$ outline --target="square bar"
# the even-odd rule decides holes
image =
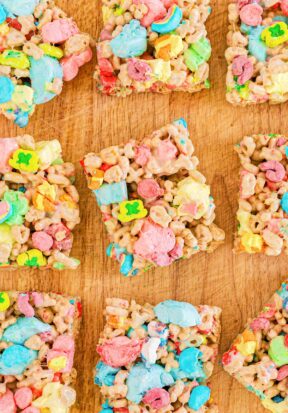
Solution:
[[[13,121],[20,127],[26,127],[37,105],[48,102],[61,93],[64,81],[69,81],[76,77],[81,67],[92,59],[92,51],[90,47],[90,36],[80,31],[73,19],[68,17],[65,12],[58,7],[54,1],[40,0],[23,1],[7,0],[0,0],[0,112],[9,119]]]
[[[226,98],[232,105],[245,105],[267,102],[274,104],[285,102],[288,98],[288,67],[286,55],[288,36],[288,0],[265,0],[261,1],[241,0],[233,0],[229,5],[229,32],[227,38],[228,47],[225,54],[228,65]]]
[[[258,396],[265,408],[270,410],[275,413],[285,413],[288,408],[288,394],[287,390],[288,364],[288,331],[287,327],[288,315],[288,283],[285,281],[256,318],[249,321],[242,334],[239,334],[232,344],[229,350],[224,354],[222,362],[225,370],[242,384],[248,390]]]
[[[173,91],[196,92],[204,88],[210,88],[208,63],[211,53],[211,46],[207,36],[205,23],[211,12],[210,0],[200,0],[189,2],[166,0],[122,0],[109,2],[104,0],[102,5],[104,25],[97,47],[98,62],[96,68],[95,76],[97,89],[104,94],[122,97],[129,95],[134,92],[149,92],[168,93]]]
[[[60,269],[76,269],[81,262],[69,256],[73,243],[73,235],[72,231],[80,221],[79,214],[79,195],[74,185],[75,179],[75,169],[73,164],[63,160],[61,146],[58,140],[44,141],[35,142],[33,137],[26,135],[13,138],[0,138],[0,268],[35,267]]]
[[[117,412],[127,413],[131,411],[138,413],[142,411],[149,412],[161,411],[183,413],[189,412],[208,413],[217,413],[219,408],[212,402],[209,381],[217,356],[221,330],[221,308],[204,305],[194,306],[188,303],[171,300],[164,301],[155,306],[148,304],[141,305],[133,301],[113,298],[108,300],[105,312],[106,324],[100,338],[97,349],[100,359],[96,367],[95,383],[100,387],[102,398],[104,403],[102,412],[108,413]]]
[[[77,373],[73,365],[75,349],[75,343],[80,325],[81,317],[81,304],[79,299],[52,293],[26,292],[9,291],[0,293],[0,309],[1,327],[0,350],[0,413],[41,413],[45,411],[53,413],[68,413],[76,398],[76,393],[73,387]]]
[[[263,253],[267,255],[277,256],[283,252],[288,255],[288,233],[287,229],[288,221],[288,194],[287,171],[288,140],[284,135],[270,134],[265,135],[257,135],[247,136],[237,145],[235,145],[235,149],[239,156],[241,165],[240,174],[240,183],[239,204],[237,214],[238,227],[235,239],[234,249],[236,253],[243,252],[252,253]]]
[[[139,142],[132,139],[125,144],[104,149],[97,154],[93,153],[87,154],[82,162],[89,186],[95,195],[110,239],[110,244],[107,249],[107,255],[121,263],[120,273],[133,276],[154,266],[167,266],[176,260],[190,257],[201,251],[212,252],[225,238],[225,233],[214,224],[215,214],[215,205],[205,178],[197,169],[199,161],[193,154],[194,148],[185,121],[181,119],[156,131]]]

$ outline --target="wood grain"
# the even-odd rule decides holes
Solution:
[[[73,255],[82,259],[82,267],[76,272],[31,271],[27,272],[0,271],[0,290],[8,289],[57,291],[81,296],[84,304],[84,317],[76,360],[78,371],[78,405],[73,413],[93,413],[99,410],[99,392],[93,384],[93,369],[96,362],[95,349],[99,333],[103,326],[102,311],[105,297],[114,296],[155,303],[168,298],[217,305],[223,308],[223,333],[221,343],[221,353],[227,349],[231,341],[242,328],[248,317],[255,315],[284,278],[287,267],[287,258],[236,256],[232,255],[232,244],[237,196],[238,161],[232,145],[246,134],[259,133],[287,133],[288,104],[271,107],[264,105],[246,109],[234,108],[225,101],[225,77],[226,67],[224,56],[227,27],[227,1],[219,0],[213,4],[213,12],[207,25],[213,47],[211,66],[212,89],[193,95],[178,93],[166,96],[141,94],[124,99],[101,97],[96,92],[92,77],[94,62],[82,69],[78,78],[66,85],[62,95],[48,104],[39,106],[24,133],[30,133],[37,139],[57,138],[61,141],[66,159],[77,163],[77,183],[81,196],[82,223],[76,231]],[[78,161],[89,151],[125,141],[130,137],[141,138],[147,133],[181,116],[186,118],[196,150],[196,154],[200,159],[202,172],[207,175],[217,206],[217,222],[227,233],[226,243],[211,255],[200,254],[187,261],[180,262],[167,269],[159,269],[131,279],[126,279],[118,274],[118,266],[105,256],[105,248],[108,241],[96,207],[96,203],[88,189]],[[226,374],[218,365],[213,378],[214,399],[219,404],[221,413],[264,413],[259,402]],[[82,29],[88,31],[94,36],[98,36],[101,26],[100,3],[90,0],[63,0],[58,3],[76,19]],[[23,133],[2,117],[0,121],[0,137],[11,137]]]

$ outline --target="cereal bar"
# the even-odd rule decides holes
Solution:
[[[240,182],[239,205],[237,213],[238,226],[235,241],[235,252],[262,253],[272,256],[280,255],[283,251],[288,255],[288,193],[287,170],[288,162],[287,158],[288,154],[288,138],[282,135],[273,134],[261,135],[246,136],[240,143],[234,147],[239,156],[241,164],[240,175]]]
[[[241,105],[256,104],[267,102],[274,104],[285,102],[288,98],[288,65],[286,56],[287,52],[288,30],[288,0],[232,0],[229,6],[229,32],[227,38],[228,47],[226,51],[226,59],[228,64],[227,83],[227,100],[234,105]]]
[[[104,403],[101,413],[107,413],[120,412],[125,413],[132,412],[141,412],[152,413],[156,411],[182,413],[190,412],[205,413],[218,413],[218,408],[211,400],[211,392],[208,381],[212,373],[217,356],[221,330],[220,318],[221,314],[221,308],[202,305],[195,307],[188,303],[171,300],[164,301],[155,306],[148,304],[140,305],[133,300],[129,302],[122,299],[113,298],[108,300],[105,312],[106,324],[100,338],[97,349],[100,359],[96,367],[95,383],[100,387]]]
[[[173,261],[183,258],[188,258],[201,251],[212,252],[225,238],[225,233],[214,224],[215,214],[215,205],[205,178],[197,169],[199,161],[193,154],[194,150],[185,121],[181,119],[156,131],[139,142],[130,139],[126,144],[105,148],[97,154],[93,153],[86,155],[82,163],[87,177],[89,187],[95,194],[111,242],[107,249],[107,255],[121,263],[120,272],[126,276],[144,272],[153,266],[169,266]]]
[[[81,318],[81,304],[78,298],[66,297],[58,294],[50,293],[7,291],[9,292],[0,292],[0,328],[1,332],[0,345],[0,413],[69,413],[71,406],[75,403],[76,395],[73,385],[77,374],[73,366],[73,362],[75,350],[75,341],[77,337]]]
[[[97,47],[97,53],[98,61],[95,74],[97,89],[104,94],[123,97],[135,92],[149,92],[168,93],[173,91],[196,92],[204,88],[210,88],[208,63],[211,53],[211,46],[207,36],[205,23],[211,11],[210,0],[194,0],[189,2],[168,0],[102,0],[102,6],[104,25]]]
[[[288,392],[287,388],[288,366],[288,334],[288,280],[282,284],[280,289],[275,293],[269,302],[255,319],[249,321],[243,333],[238,335],[229,350],[224,354],[222,362],[225,370],[239,381],[245,387],[259,397],[263,405],[268,409],[275,413],[286,413],[288,410]]]
[[[14,138],[0,138],[0,268],[7,267],[47,267],[57,269],[74,269],[78,267],[80,261],[69,256],[73,242],[72,230],[80,222],[79,215],[79,196],[74,184],[75,169],[73,163],[63,162],[61,144],[56,140],[35,142],[31,136],[25,135]]]
[[[90,47],[90,36],[80,31],[73,19],[68,17],[64,11],[57,7],[53,0],[0,0],[0,113],[13,121],[20,127],[25,127],[29,121],[29,117],[33,114],[36,105],[46,103],[61,93],[64,81],[69,81],[76,77],[80,67],[92,59],[92,51]]]

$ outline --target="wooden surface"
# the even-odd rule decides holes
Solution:
[[[84,316],[76,361],[76,366],[79,372],[77,388],[78,392],[78,407],[72,412],[93,413],[99,410],[99,393],[93,382],[93,371],[96,360],[96,346],[98,335],[103,325],[102,311],[105,297],[114,296],[154,303],[169,298],[188,301],[197,304],[204,303],[223,307],[223,333],[221,343],[221,353],[227,349],[231,341],[242,328],[248,317],[255,315],[284,278],[288,266],[287,258],[236,256],[232,255],[232,246],[235,212],[237,204],[237,176],[239,164],[232,146],[246,134],[259,133],[288,133],[287,128],[288,105],[270,107],[266,105],[245,109],[234,108],[225,101],[225,78],[226,66],[224,58],[225,38],[227,31],[227,3],[223,0],[213,1],[213,12],[207,25],[213,48],[211,67],[212,89],[192,95],[179,93],[165,96],[141,94],[124,99],[101,97],[96,92],[92,77],[94,62],[83,68],[77,79],[65,85],[62,95],[48,104],[38,107],[25,133],[30,133],[37,139],[57,138],[61,141],[65,158],[77,164],[77,183],[81,196],[82,222],[76,231],[73,255],[82,259],[82,265],[77,272],[35,272],[0,272],[0,290],[8,289],[57,291],[81,296],[84,304]],[[118,266],[105,256],[105,248],[108,242],[94,198],[88,189],[78,161],[87,152],[124,141],[131,137],[139,138],[179,117],[186,118],[200,163],[200,169],[208,178],[217,206],[217,222],[226,232],[226,242],[213,255],[201,254],[173,265],[168,269],[156,270],[132,279],[126,279],[118,273]],[[255,396],[250,394],[227,375],[218,365],[212,380],[214,399],[219,404],[221,413],[264,413]],[[98,35],[101,27],[100,5],[93,0],[67,0],[58,2],[67,12],[74,16],[82,29],[88,31],[94,36]],[[0,137],[11,137],[24,133],[2,117],[0,121]]]

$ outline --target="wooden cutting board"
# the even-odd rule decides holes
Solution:
[[[65,85],[62,95],[48,104],[38,107],[28,126],[24,131],[15,127],[3,117],[0,118],[0,137],[11,137],[28,132],[38,140],[57,138],[62,144],[65,159],[75,162],[77,166],[77,185],[80,192],[82,223],[76,229],[73,255],[82,259],[80,270],[74,272],[0,271],[0,289],[57,291],[81,296],[84,304],[84,316],[76,359],[76,366],[78,370],[78,407],[72,412],[93,413],[99,410],[99,393],[93,382],[93,371],[97,358],[95,350],[98,336],[103,326],[102,310],[105,298],[115,296],[154,304],[168,298],[223,307],[223,333],[221,343],[221,354],[228,348],[231,341],[243,327],[248,317],[255,315],[284,278],[288,265],[287,257],[235,256],[232,252],[232,245],[237,197],[238,161],[232,146],[246,134],[261,133],[288,133],[287,126],[288,105],[269,106],[265,105],[244,109],[234,108],[225,101],[225,85],[226,65],[224,56],[227,27],[227,0],[213,1],[213,12],[209,20],[208,29],[213,48],[211,67],[212,89],[192,95],[180,93],[166,95],[138,94],[125,99],[102,97],[97,94],[92,77],[95,61],[82,69],[77,79]],[[217,206],[217,222],[226,232],[226,243],[211,255],[203,253],[173,265],[168,269],[159,269],[131,279],[125,278],[118,273],[118,266],[105,256],[105,251],[108,241],[96,207],[96,203],[87,187],[79,162],[85,153],[125,141],[130,137],[138,138],[180,117],[184,117],[187,121],[200,163],[200,169],[208,178]],[[214,399],[219,405],[222,413],[264,413],[257,399],[228,376],[218,364],[212,380]],[[95,37],[99,34],[101,27],[100,3],[93,0],[62,0],[58,4],[75,18],[82,30],[89,32]]]

